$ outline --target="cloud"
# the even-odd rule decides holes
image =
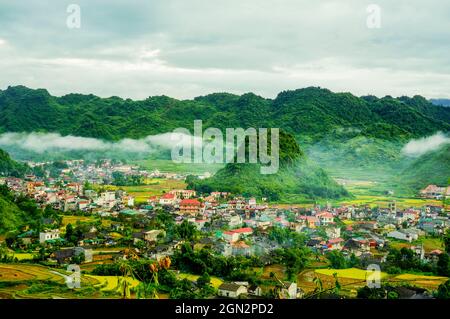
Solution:
[[[445,145],[450,143],[450,138],[441,132],[439,132],[434,135],[428,137],[412,140],[407,143],[402,149],[402,153],[408,156],[417,157],[429,152],[434,151]]]
[[[41,154],[48,151],[89,151],[93,152],[98,151],[116,151],[134,153],[151,153],[158,147],[164,149],[171,149],[172,145],[176,142],[182,145],[189,145],[193,140],[194,146],[199,145],[199,139],[188,135],[177,133],[167,133],[149,136],[141,139],[123,139],[116,142],[110,142],[99,139],[75,136],[62,136],[57,133],[4,133],[0,135],[0,147],[13,147]]]

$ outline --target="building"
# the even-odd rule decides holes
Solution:
[[[176,197],[175,195],[170,193],[165,193],[167,194],[164,194],[160,197],[159,202],[160,205],[174,205],[176,201]]]
[[[218,295],[221,297],[233,298],[237,298],[242,294],[247,294],[247,288],[246,286],[235,283],[222,283],[218,288]]]
[[[41,244],[47,242],[45,241],[59,239],[60,237],[60,233],[59,229],[53,229],[55,230],[51,230],[39,233],[39,241]]]
[[[169,191],[169,193],[174,195],[178,198],[183,199],[188,199],[192,198],[196,196],[196,191],[194,190],[185,190],[181,189],[183,190],[173,190]]]
[[[196,199],[183,199],[180,203],[180,213],[186,215],[197,215],[201,210],[201,203]]]
[[[420,196],[424,198],[442,199],[443,196],[445,192],[445,187],[440,187],[436,185],[428,185],[426,188],[420,191]]]

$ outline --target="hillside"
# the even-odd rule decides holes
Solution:
[[[343,128],[356,130],[363,136],[386,139],[404,139],[431,134],[439,130],[446,132],[450,129],[450,108],[435,106],[420,96],[395,98],[357,97],[349,93],[334,93],[326,89],[312,87],[308,88],[282,92],[274,99],[266,99],[251,93],[244,94],[240,96],[226,93],[217,93],[188,100],[179,100],[164,96],[156,96],[138,101],[116,97],[102,98],[93,95],[71,94],[60,97],[51,96],[44,88],[35,90],[22,86],[14,86],[0,92],[0,132],[58,132],[64,135],[73,135],[115,140],[127,137],[132,138],[141,138],[151,134],[165,133],[179,127],[192,128],[194,119],[202,119],[205,127],[216,127],[223,129],[230,127],[278,127],[292,134],[298,138],[302,137],[311,141],[317,141],[337,129]]]
[[[13,195],[5,185],[0,185],[0,234],[3,234],[9,231],[17,231],[21,226],[28,225],[35,226],[39,224],[43,215],[41,210],[37,208],[36,204],[32,200],[25,197],[21,197],[15,198]]]
[[[260,174],[260,164],[236,163],[230,163],[216,173],[213,177],[202,180],[196,179],[191,177],[187,180],[189,188],[202,192],[221,191],[225,191],[246,196],[257,196],[266,197],[272,201],[288,201],[292,198],[298,199],[307,199],[312,200],[322,198],[331,198],[335,199],[350,195],[347,191],[328,176],[326,172],[308,160],[298,146],[294,139],[291,135],[280,132],[280,170],[275,174],[266,175]]]
[[[430,184],[435,184],[441,186],[447,186],[450,178],[450,144],[436,151],[425,154],[415,160],[399,174],[397,178],[399,183],[414,190],[419,190]]]
[[[27,165],[19,163],[11,159],[8,153],[0,149],[0,176],[9,176],[18,177],[23,176],[28,169]]]

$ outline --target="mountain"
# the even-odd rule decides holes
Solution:
[[[207,193],[214,191],[224,191],[245,196],[256,196],[265,197],[272,201],[278,201],[289,202],[289,200],[331,198],[335,199],[351,195],[347,191],[328,176],[326,172],[319,167],[308,160],[306,156],[300,149],[297,143],[292,135],[280,131],[280,168],[276,174],[260,174],[261,164],[237,163],[229,163],[224,168],[219,170],[213,177],[202,180],[193,177],[187,178],[188,188]]]
[[[444,106],[449,107],[450,105],[450,99],[430,99],[430,102],[434,105]]]
[[[441,186],[447,186],[450,178],[450,145],[447,145],[435,151],[427,153],[416,159],[398,175],[397,180],[405,186],[415,190],[421,189],[430,184],[435,184]]]
[[[94,95],[71,94],[60,97],[51,96],[44,88],[35,90],[22,86],[14,86],[0,92],[0,132],[58,132],[64,135],[73,135],[115,140],[123,138],[141,138],[151,134],[165,133],[179,127],[192,129],[195,118],[203,120],[203,128],[214,127],[221,129],[229,127],[278,127],[292,134],[298,139],[303,138],[311,142],[318,141],[337,129],[353,129],[359,131],[358,135],[384,139],[405,139],[427,135],[440,131],[450,131],[450,109],[432,104],[421,96],[394,98],[390,97],[378,98],[372,96],[357,97],[349,93],[334,93],[326,89],[312,87],[290,91],[281,92],[275,99],[267,99],[251,93],[240,95],[224,93],[216,93],[189,100],[179,100],[164,96],[156,96],[137,101],[117,97],[101,98]]]
[[[11,159],[11,158],[8,153],[0,149],[0,176],[10,176],[19,177],[24,175],[29,169],[27,165],[19,163]]]
[[[40,223],[43,213],[32,200],[23,196],[15,197],[5,185],[0,185],[0,234],[3,234],[9,231],[16,231],[21,227],[27,225],[34,227]]]

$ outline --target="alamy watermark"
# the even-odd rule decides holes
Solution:
[[[273,128],[269,129],[265,128],[254,129],[256,128],[226,128],[225,134],[218,128],[209,127],[203,133],[202,120],[194,120],[194,135],[192,136],[189,130],[185,128],[178,128],[173,131],[171,135],[171,139],[174,143],[171,154],[172,160],[177,163],[261,163],[260,174],[273,174],[278,172],[279,166],[279,128]],[[268,142],[270,137],[270,147]]]
[[[370,264],[367,268],[367,272],[368,274],[366,278],[367,287],[372,288],[380,288],[381,286],[381,269],[379,265],[375,264]]]

